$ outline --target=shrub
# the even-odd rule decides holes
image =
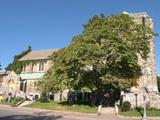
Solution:
[[[47,96],[46,92],[42,92],[40,97],[39,100],[41,102],[48,102]]]
[[[14,103],[12,104],[17,104],[19,102],[23,100],[23,98],[21,97],[14,97],[10,100]]]
[[[137,111],[143,111],[144,108],[141,106],[139,106],[135,108]]]
[[[19,102],[23,100],[25,98],[19,97],[17,97],[15,98],[17,102]]]
[[[147,102],[146,107],[147,110],[156,110],[156,108],[151,106],[151,103],[149,102]]]
[[[151,106],[150,102],[147,102],[146,107],[147,110],[150,110]]]
[[[130,111],[131,107],[131,105],[129,101],[126,101],[122,103],[121,110],[123,112]]]
[[[1,100],[1,103],[4,104],[5,103],[5,99]]]
[[[158,110],[154,107],[150,107],[149,111],[150,109],[151,111],[154,110]]]
[[[146,105],[146,110],[149,111],[156,110],[156,108],[155,107],[151,107],[149,101]],[[137,111],[143,111],[144,109],[144,107],[140,106],[139,106],[135,108]]]

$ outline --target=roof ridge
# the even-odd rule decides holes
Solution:
[[[27,54],[19,59],[19,61],[30,60],[43,59],[48,59],[49,57],[50,56],[54,53],[58,51],[59,50],[61,49],[56,48],[58,49],[52,49],[42,50],[32,51]]]
[[[47,51],[57,51],[61,49],[62,48],[52,48],[54,49],[50,48],[52,49],[47,49],[35,50],[30,51],[32,52],[36,52]]]
[[[123,11],[123,14],[134,15],[138,15],[149,16],[147,12],[146,11],[142,12],[131,12]]]

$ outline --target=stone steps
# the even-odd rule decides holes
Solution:
[[[109,114],[107,113],[111,114],[115,114],[115,108],[113,107],[102,107],[101,112],[103,114]]]
[[[22,107],[29,104],[33,103],[34,101],[27,100],[25,101],[18,106],[18,107]]]

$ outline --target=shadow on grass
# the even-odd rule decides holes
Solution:
[[[0,117],[0,120],[57,120],[61,118],[63,117],[61,116],[57,116],[51,115],[47,116],[39,115],[41,116],[27,115],[12,115],[8,116]]]
[[[91,102],[76,102],[70,103],[68,101],[64,101],[57,103],[63,106],[67,106],[78,105],[86,105],[91,106],[90,103]]]
[[[140,108],[136,108],[136,109],[139,113],[141,116],[142,118],[143,116],[143,114],[141,109]]]

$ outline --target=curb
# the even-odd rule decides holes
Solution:
[[[36,108],[22,107],[13,107],[8,105],[0,104],[0,106],[6,107],[9,108],[9,107],[13,108],[22,109],[20,108],[27,110],[37,110],[38,112],[42,111],[40,112],[45,111],[47,111],[55,113],[60,114],[60,113],[63,114],[67,114],[63,117],[68,118],[74,119],[89,120],[96,120],[93,118],[86,118],[88,117],[83,118],[82,116],[89,115],[90,117],[94,117],[95,116],[96,118],[97,114],[95,113],[96,114],[90,113],[85,113],[75,112],[69,111],[55,110],[51,110]],[[124,116],[117,114],[118,115],[114,115],[118,118],[131,119],[136,119],[134,120],[138,119],[142,119],[142,117],[132,117]],[[149,120],[160,120],[160,117],[148,117]],[[70,115],[71,115],[71,114],[76,116],[71,117],[73,116],[67,116]],[[49,113],[51,114],[53,113]],[[104,113],[103,115],[105,115]]]
[[[28,110],[26,109],[30,110],[28,109],[32,110],[45,111],[47,111],[59,113],[64,113],[65,115],[65,113],[77,115],[88,115],[95,116],[98,114],[96,113],[87,113],[77,112],[71,111],[67,111],[63,110],[65,111],[61,110],[52,110],[37,108],[23,107],[15,107],[7,105],[1,104],[0,105],[1,106],[6,107],[19,108],[17,109],[22,108]]]
[[[19,108],[27,109],[34,110],[47,111],[59,113],[63,113],[65,114],[69,113],[67,114],[80,115],[89,115],[94,116],[98,114],[94,113],[96,114],[92,113],[84,113],[71,111],[67,111],[63,110],[65,111],[61,110],[51,110],[38,108],[22,107],[19,107]],[[17,108],[18,108],[18,107],[17,107]]]
[[[13,106],[2,104],[0,104],[0,106],[7,107],[11,107]]]
[[[120,118],[125,118],[130,119],[128,118],[135,119],[142,119],[142,117],[133,117],[123,116],[118,114],[117,117]],[[160,120],[160,117],[147,117],[148,119],[155,120]]]
[[[53,115],[51,114],[58,115],[62,115],[64,119],[65,118],[66,118],[78,120],[97,120],[93,118],[91,118],[97,115],[95,114],[90,114],[84,113],[74,112],[64,111],[54,110],[50,110],[35,108],[21,107],[14,107],[7,105],[0,104],[0,106],[8,109],[9,108],[14,108],[18,110],[16,111],[22,111],[20,110],[24,111],[22,110],[30,111],[27,113],[34,115],[36,115],[36,113],[43,112],[49,112],[45,115]],[[86,115],[91,116],[87,118],[86,116],[88,116]]]

